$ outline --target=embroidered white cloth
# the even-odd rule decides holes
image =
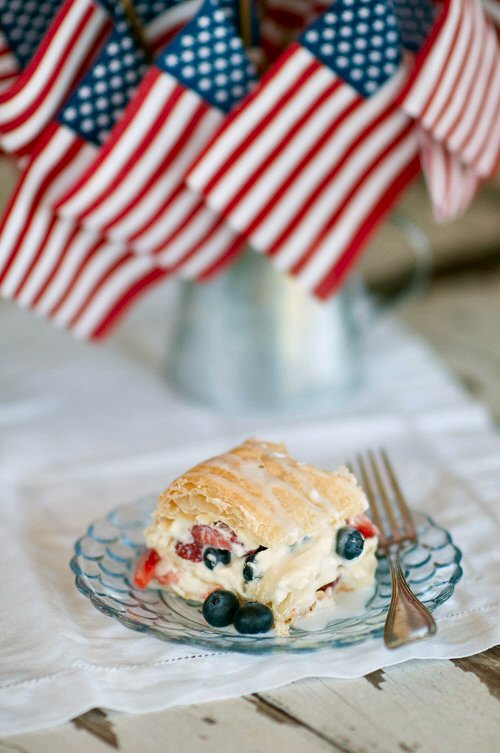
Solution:
[[[3,602],[0,612],[0,734],[14,734],[56,725],[96,706],[131,712],[146,712],[174,705],[225,698],[276,687],[304,677],[321,676],[349,678],[413,658],[445,658],[469,655],[500,643],[500,441],[485,410],[466,395],[429,349],[390,320],[379,325],[370,339],[370,372],[366,387],[328,415],[305,420],[252,417],[224,417],[185,402],[168,391],[161,377],[162,349],[167,313],[162,294],[137,311],[116,339],[102,347],[79,343],[12,307],[2,307],[0,343],[1,506],[0,587]],[[389,448],[413,506],[432,513],[437,522],[451,530],[463,553],[464,576],[453,597],[436,612],[439,631],[434,639],[391,653],[377,639],[352,648],[297,655],[252,656],[214,652],[161,642],[129,630],[98,612],[76,589],[68,565],[75,539],[83,533],[89,523],[113,507],[150,491],[158,491],[172,478],[197,461],[226,449],[250,435],[286,441],[295,456],[327,467],[343,461],[354,450],[384,443]]]

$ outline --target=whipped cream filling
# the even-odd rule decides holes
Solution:
[[[290,545],[285,544],[256,552],[251,567],[253,579],[247,581],[242,574],[250,552],[258,548],[258,542],[252,537],[238,531],[236,540],[228,543],[232,560],[226,565],[220,563],[210,570],[203,561],[195,562],[179,556],[175,546],[180,542],[188,545],[194,541],[191,531],[193,524],[219,525],[200,516],[196,520],[178,517],[175,521],[165,521],[162,527],[151,527],[146,533],[148,546],[154,548],[162,556],[154,574],[159,585],[163,585],[184,598],[202,602],[213,589],[221,588],[234,592],[243,600],[255,600],[270,606],[275,614],[277,626],[306,614],[320,602],[324,604],[326,599],[333,606],[335,592],[333,588],[322,591],[317,590],[339,579],[338,590],[352,590],[373,584],[376,562],[375,553],[378,541],[376,536],[366,539],[361,555],[351,561],[340,557],[335,550],[337,532],[344,522],[328,526]]]

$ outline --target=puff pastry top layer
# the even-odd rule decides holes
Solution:
[[[197,465],[175,480],[161,495],[154,523],[166,528],[178,518],[216,520],[223,522],[247,540],[269,548],[281,544],[293,545],[306,535],[358,515],[368,508],[368,503],[354,476],[345,468],[331,472],[298,462],[289,455],[285,445],[250,439],[233,449]]]

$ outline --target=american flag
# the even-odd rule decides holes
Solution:
[[[417,54],[414,70],[401,97],[401,107],[419,123],[422,151],[422,162],[437,218],[444,219],[449,218],[464,210],[472,198],[481,180],[490,177],[497,167],[500,151],[500,50],[496,33],[479,0],[446,0],[428,40]],[[411,17],[415,9],[408,0],[400,5],[400,14],[404,8],[406,17]]]
[[[256,71],[235,28],[237,3],[232,0],[206,0],[197,15],[160,56],[109,139],[89,169],[55,208],[64,216],[77,220],[88,229],[106,234],[111,240],[126,242],[138,253],[154,255],[164,269],[189,277],[204,277],[215,272],[241,249],[241,237],[225,225],[198,197],[187,190],[183,181],[187,168],[236,103],[245,96],[256,81]]]
[[[29,63],[61,4],[63,0],[45,0],[41,3],[34,0],[0,0],[0,91],[12,84],[20,72]]]
[[[5,152],[22,156],[29,152],[38,137],[53,118],[94,55],[110,28],[110,16],[103,6],[95,0],[65,0],[32,59],[10,88],[0,93],[0,144]]]
[[[25,68],[33,57],[45,34],[49,28],[64,0],[44,0],[40,2],[33,0],[0,0],[0,27],[5,38],[5,44],[18,62],[18,71]]]
[[[2,294],[51,318],[61,326],[73,327],[78,334],[91,335],[104,329],[139,291],[162,275],[147,258],[138,259],[119,244],[109,245],[97,236],[80,232],[72,223],[58,220],[43,202],[53,200],[75,180],[94,156],[131,97],[146,68],[143,54],[137,47],[119,5],[114,12],[114,30],[100,56],[71,97],[56,120],[48,127],[38,142],[33,157],[16,190],[0,228],[0,289]],[[172,3],[164,0],[163,7],[169,9]],[[149,3],[149,14],[158,3]]]
[[[19,62],[9,46],[7,38],[3,32],[0,23],[0,92],[12,83],[17,77],[20,71]]]
[[[358,253],[411,179],[419,172],[418,145],[412,120],[395,104],[408,75],[401,53],[401,40],[392,6],[379,0],[337,0],[276,63],[252,97],[225,123],[188,176],[188,186],[202,193],[214,210],[222,214],[233,227],[245,235],[255,249],[269,255],[277,266],[296,275],[305,287],[323,298],[332,293],[344,278]]]

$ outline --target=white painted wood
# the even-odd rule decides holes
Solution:
[[[208,703],[137,716],[109,713],[108,717],[122,753],[157,753],[197,753],[201,751],[223,753],[258,753],[264,751],[273,751],[278,743],[288,753],[322,753],[332,750],[332,746],[319,736],[297,724],[282,722],[268,714],[260,713],[254,703],[243,699],[236,699],[225,702]],[[71,724],[35,733],[14,736],[0,742],[0,753],[110,753],[114,748],[94,735]]]
[[[357,680],[318,680],[302,681],[290,687],[264,694],[265,697],[300,720],[312,726],[352,753],[398,753],[417,750],[436,753],[497,753],[500,749],[500,702],[491,695],[487,687],[472,673],[463,671],[448,661],[413,661],[384,671],[379,689],[364,678]]]

